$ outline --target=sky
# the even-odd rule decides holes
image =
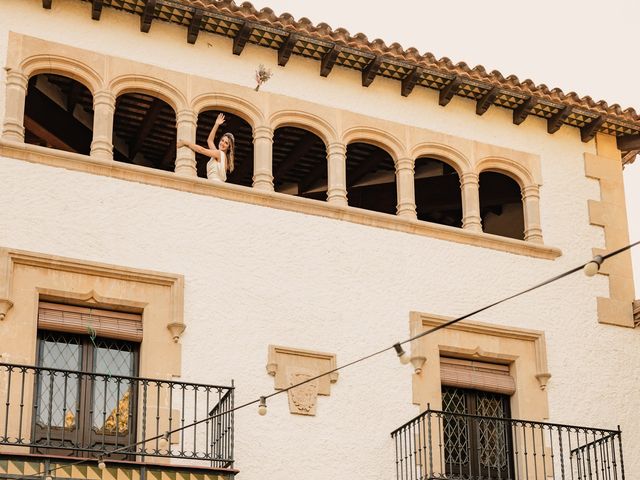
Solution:
[[[637,52],[640,41],[640,0],[483,0],[432,1],[428,0],[400,0],[393,2],[377,0],[251,0],[256,9],[270,7],[276,15],[288,12],[298,19],[305,16],[315,24],[325,22],[333,28],[344,27],[353,35],[361,31],[371,40],[382,38],[388,46],[396,41],[405,48],[414,47],[421,53],[431,52],[437,58],[448,57],[455,63],[463,61],[472,67],[481,63],[489,72],[497,68],[505,77],[514,73],[521,81],[530,77],[535,83],[560,88],[566,93],[574,91],[581,96],[588,95],[595,100],[606,100],[608,104],[619,103],[623,108],[632,107],[640,113],[640,56]],[[640,156],[635,163],[627,166],[624,173],[631,241],[640,240]],[[640,245],[633,252],[636,298],[640,297]]]

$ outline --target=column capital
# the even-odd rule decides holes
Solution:
[[[396,171],[398,172],[402,170],[409,170],[413,171],[415,164],[415,160],[412,158],[407,157],[405,158],[401,158],[396,161]]]
[[[94,109],[99,105],[103,105],[112,106],[115,110],[116,99],[112,92],[108,90],[98,90],[93,95],[93,101]]]
[[[337,154],[346,155],[347,146],[344,144],[340,142],[333,142],[327,145],[327,155]]]
[[[522,198],[525,199],[528,197],[538,197],[539,199],[540,194],[539,185],[535,184],[530,184],[532,185],[527,185],[522,188]]]
[[[268,126],[262,125],[264,126],[258,126],[253,129],[253,138],[254,142],[259,139],[266,139],[273,142],[273,136],[274,132],[272,128]]]
[[[479,182],[479,176],[480,175],[475,172],[463,172],[460,176],[460,184],[463,185],[470,183],[474,183],[478,184]]]
[[[26,90],[28,83],[29,77],[20,70],[13,68],[5,68],[6,72],[6,76],[7,80],[6,81],[7,85],[23,86]]]
[[[195,125],[197,122],[198,115],[191,109],[184,109],[176,112],[176,122],[179,123],[186,122]]]

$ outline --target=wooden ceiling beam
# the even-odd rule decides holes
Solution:
[[[625,151],[637,150],[640,149],[640,133],[634,135],[630,135],[630,134],[617,137],[617,145],[620,150]]]
[[[291,33],[287,39],[287,40],[283,42],[278,51],[278,65],[283,67],[287,64],[295,46],[299,38],[298,34]]]
[[[274,173],[274,178],[280,180],[290,169],[296,165],[296,163],[308,153],[314,142],[314,135],[308,132],[306,132],[295,145],[287,157],[278,167]]]
[[[587,124],[580,129],[582,142],[588,142],[594,138],[598,131],[601,126],[602,126],[606,119],[605,115],[601,115]]]
[[[548,133],[552,134],[558,131],[564,123],[564,121],[568,118],[572,111],[572,106],[566,106],[561,109],[554,115],[547,120],[547,129]]]
[[[362,74],[362,86],[367,87],[372,83],[376,76],[383,59],[383,56],[378,55],[363,69]]]
[[[249,22],[245,21],[233,40],[233,51],[232,49],[234,55],[240,55],[242,52],[248,40],[253,29],[253,25]]]
[[[531,96],[520,105],[514,109],[513,114],[513,123],[516,125],[520,125],[527,118],[529,114],[531,109],[538,103],[538,99],[534,96]]]
[[[100,20],[103,6],[103,0],[92,0],[92,6],[91,15],[92,19],[98,21]]]
[[[462,82],[459,76],[455,76],[444,88],[440,90],[439,97],[439,106],[446,106],[457,92]]]
[[[485,95],[477,101],[476,108],[476,115],[483,115],[493,104],[499,93],[500,89],[498,87],[494,87],[489,89]]]
[[[383,150],[379,149],[374,152],[370,157],[362,162],[351,174],[347,173],[347,186],[350,187],[355,184],[367,175],[376,169],[383,159],[385,159],[388,154]]]
[[[66,103],[67,111],[73,114],[74,109],[80,98],[81,92],[83,87],[80,83],[73,81],[71,89],[67,96]]]
[[[133,160],[144,144],[145,141],[155,123],[156,119],[162,108],[164,102],[155,97],[147,112],[142,122],[134,141],[131,142],[129,150],[129,157],[132,162]]]
[[[188,29],[187,41],[191,44],[195,44],[201,28],[202,22],[204,16],[204,12],[202,9],[196,8],[193,13]]]
[[[155,9],[157,0],[146,0],[145,6],[141,15],[140,24],[140,30],[144,33],[148,33],[150,29],[154,16]]]
[[[52,0],[42,0],[42,2],[43,8],[47,9],[51,9],[52,5]]]
[[[29,116],[25,114],[24,121],[24,128],[28,131],[45,142],[49,147],[65,151],[78,152],[74,147],[70,145]]]
[[[335,64],[341,49],[340,47],[334,44],[331,50],[328,51],[323,57],[321,61],[320,75],[323,77],[327,77],[332,70]]]
[[[93,135],[91,130],[67,111],[34,86],[29,86],[27,100],[25,104],[25,118],[29,117],[30,124],[39,126],[39,133],[35,134],[49,142],[52,146],[64,144],[72,151],[84,153],[89,153]],[[42,130],[48,132],[46,139],[42,137]]]
[[[164,153],[161,162],[161,167],[170,167],[172,160],[174,163],[177,154],[176,149],[176,140],[174,137],[170,143]]]
[[[401,96],[407,97],[412,91],[417,83],[420,79],[422,75],[424,70],[420,67],[416,67],[402,80],[401,87]]]
[[[317,181],[321,178],[321,176],[327,172],[327,165],[326,161],[321,161],[303,178],[299,181],[298,186],[298,194],[302,194],[306,192],[316,185]]]

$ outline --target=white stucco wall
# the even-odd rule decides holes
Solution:
[[[413,310],[452,316],[462,314],[579,264],[591,256],[591,248],[604,245],[602,230],[588,225],[587,198],[599,198],[598,183],[585,177],[583,153],[594,148],[580,142],[578,129],[564,127],[552,137],[541,119],[530,118],[518,128],[512,124],[510,111],[492,107],[482,118],[474,114],[474,103],[455,97],[447,108],[438,107],[434,91],[417,88],[408,99],[399,96],[399,83],[379,78],[367,89],[361,87],[359,73],[336,67],[328,79],[318,76],[319,63],[293,56],[285,69],[275,66],[276,52],[248,45],[240,58],[231,54],[231,40],[201,33],[195,46],[186,43],[186,29],[155,21],[148,35],[139,32],[139,17],[104,8],[100,23],[90,20],[90,2],[55,0],[51,11],[43,10],[39,1],[5,0],[0,6],[0,61],[5,62],[8,30],[252,87],[254,67],[262,62],[276,72],[266,87],[271,91],[364,114],[538,154],[542,162],[541,221],[546,244],[562,249],[563,255],[554,262],[332,220],[0,158],[0,245],[75,258],[185,275],[185,322],[189,325],[183,337],[183,380],[220,384],[236,379],[236,405],[273,391],[273,379],[265,371],[269,343],[337,353],[339,365],[408,337],[408,313]],[[239,479],[277,478],[284,479],[366,478],[387,480],[394,477],[394,457],[389,433],[418,412],[411,402],[411,373],[390,353],[341,372],[328,397],[320,397],[317,417],[290,416],[284,395],[269,401],[269,415],[260,418],[253,406],[236,414],[236,465],[241,471]],[[633,454],[640,446],[640,421],[635,406],[640,390],[640,332],[597,324],[595,296],[608,294],[607,281],[601,276],[591,279],[578,274],[478,316],[477,320],[545,331],[548,346],[550,422],[623,428],[627,479],[640,475],[640,458]],[[0,111],[4,111],[4,88],[0,87]]]

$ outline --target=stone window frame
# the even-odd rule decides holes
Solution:
[[[551,376],[548,370],[545,335],[543,331],[466,320],[437,331],[411,343],[411,357],[424,357],[426,360],[421,373],[413,375],[413,402],[423,410],[429,406],[433,409],[440,410],[442,406],[440,371],[440,358],[444,356],[495,363],[509,364],[511,374],[516,381],[516,392],[511,399],[512,417],[526,420],[543,421],[549,418],[548,398],[546,388]],[[450,321],[451,317],[419,312],[410,312],[410,330],[412,336]]]
[[[184,277],[180,275],[78,260],[51,255],[0,247],[0,297],[8,307],[0,324],[0,337],[4,340],[0,349],[0,362],[35,366],[37,349],[38,309],[41,300],[78,305],[137,312],[141,312],[144,332],[138,355],[138,376],[144,378],[173,379],[181,375],[181,345],[178,341],[186,326],[184,322]],[[26,409],[22,424],[30,426],[32,409]],[[25,392],[25,404],[29,404],[33,392],[31,387]],[[138,424],[137,431],[142,432],[142,425]],[[0,381],[0,395],[3,387]]]

